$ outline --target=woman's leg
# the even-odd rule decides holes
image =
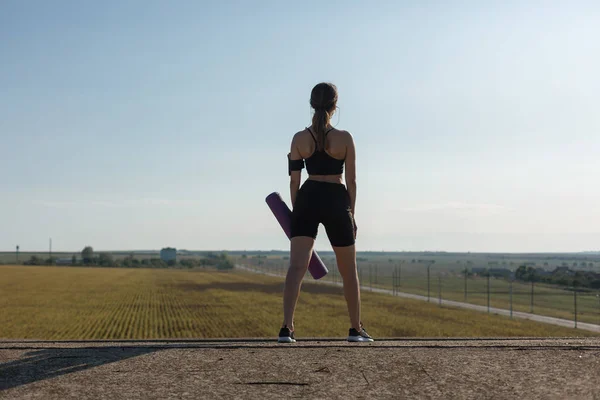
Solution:
[[[360,302],[360,288],[357,269],[355,244],[350,246],[338,247],[333,246],[333,249],[336,255],[338,269],[343,280],[343,288],[344,294],[347,304],[348,311],[352,328],[360,331],[361,327]]]
[[[290,265],[286,277],[283,299],[284,317],[282,327],[287,326],[290,330],[294,330],[294,313],[296,306],[303,277],[305,276],[307,270],[314,245],[315,240],[311,237],[301,236],[291,238]]]

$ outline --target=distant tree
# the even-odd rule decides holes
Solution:
[[[537,275],[536,270],[532,267],[530,266],[520,265],[515,272],[515,277],[517,280],[526,281],[537,281]]]
[[[100,253],[98,257],[98,264],[101,266],[112,266],[114,262],[112,255],[109,253]]]
[[[93,261],[94,255],[94,251],[92,247],[91,246],[87,246],[82,250],[81,255],[84,264],[89,264]]]
[[[150,260],[150,264],[154,267],[159,268],[163,268],[167,266],[166,262],[159,258],[153,258]]]
[[[31,256],[30,260],[24,263],[27,265],[41,265],[43,264],[43,260],[39,257],[34,255],[35,256]]]
[[[518,280],[525,280],[527,272],[527,267],[523,265],[520,265],[515,272],[515,278]]]
[[[220,270],[229,270],[234,268],[234,264],[231,262],[229,258],[225,257],[226,258],[223,258],[217,263],[216,268]]]

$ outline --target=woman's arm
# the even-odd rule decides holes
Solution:
[[[290,192],[292,207],[293,208],[300,185],[301,179],[301,170],[290,170]],[[296,145],[296,136],[294,136],[291,146],[291,150],[288,156],[291,161],[297,160],[303,160]]]
[[[345,164],[345,181],[348,192],[350,196],[351,204],[351,208],[353,217],[355,213],[355,207],[357,190],[356,177],[356,154],[355,147],[352,135],[348,132],[348,139],[346,155]]]

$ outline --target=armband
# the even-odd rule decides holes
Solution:
[[[291,177],[291,171],[299,171],[303,169],[305,165],[304,164],[304,160],[302,159],[297,160],[293,160],[290,158],[290,154],[288,154],[288,172]]]

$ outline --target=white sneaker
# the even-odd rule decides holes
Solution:
[[[290,331],[290,330],[287,326],[282,328],[281,327],[278,339],[278,343],[296,343],[296,341],[294,337],[294,331]]]
[[[348,342],[373,342],[374,340],[365,330],[363,327],[360,331],[358,331],[352,327],[349,331]]]

